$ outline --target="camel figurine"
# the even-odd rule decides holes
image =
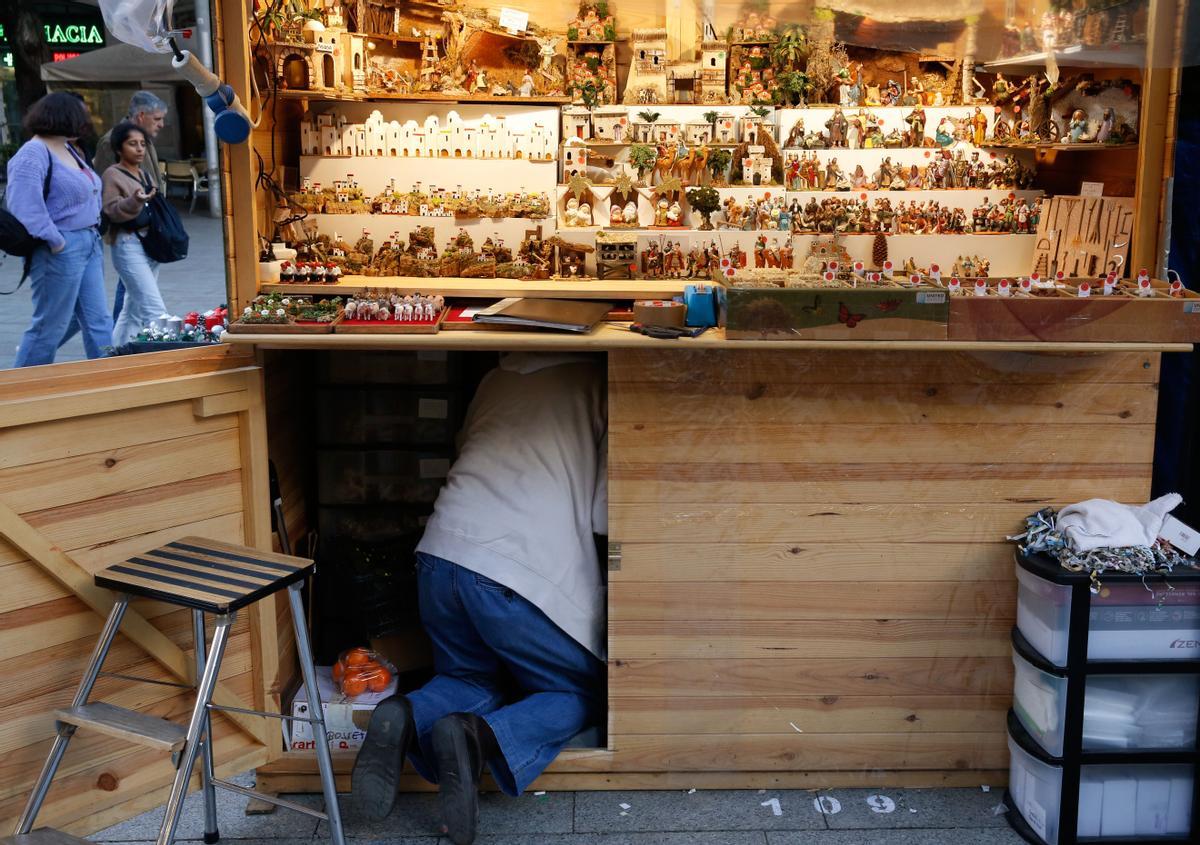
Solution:
[[[657,145],[658,156],[652,171],[651,180],[652,185],[656,178],[659,184],[671,173],[677,158],[677,154],[676,149],[668,145]]]
[[[692,149],[682,158],[677,160],[673,168],[684,184],[691,185],[699,185],[706,169],[710,151],[707,145],[701,145]]]

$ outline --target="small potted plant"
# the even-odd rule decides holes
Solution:
[[[644,174],[655,166],[658,157],[656,147],[646,144],[635,144],[630,147],[629,162],[637,171],[637,177],[639,181],[643,178]]]

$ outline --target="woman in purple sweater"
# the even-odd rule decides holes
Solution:
[[[37,101],[24,118],[24,129],[31,137],[8,162],[7,208],[40,242],[30,259],[30,276],[34,307],[32,321],[21,340],[14,365],[18,367],[52,363],[60,341],[73,315],[79,319],[87,358],[103,357],[111,343],[113,322],[105,300],[102,247],[98,228],[101,196],[101,180],[71,143],[86,131],[91,119],[84,103],[70,93],[55,92]],[[49,190],[43,193],[48,169],[50,173]]]

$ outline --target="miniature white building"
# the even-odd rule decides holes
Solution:
[[[733,144],[738,142],[737,127],[737,120],[732,114],[719,114],[715,124],[715,130],[714,139],[716,143],[725,144]]]
[[[632,125],[633,138],[631,139],[636,143],[655,143],[655,124],[642,121],[635,121]]]
[[[525,157],[530,160],[537,161],[550,161],[554,159],[555,153],[555,139],[553,131],[539,123],[534,123],[528,135],[528,144]]]
[[[562,116],[562,122],[564,139],[575,138],[583,140],[588,140],[592,138],[592,112],[585,107],[577,106],[568,106],[563,109]]]
[[[569,138],[563,143],[561,160],[562,164],[562,175],[561,182],[565,183],[569,181],[571,177],[578,175],[585,175],[588,164],[588,148],[579,138]]]
[[[713,127],[711,123],[702,122],[690,122],[685,125],[684,137],[687,144],[692,145],[697,145],[711,143],[713,140]]]
[[[680,138],[682,131],[682,125],[677,121],[659,121],[653,125],[654,141],[658,143],[673,143]]]
[[[753,145],[748,148],[748,155],[742,158],[743,183],[752,185],[768,184],[772,183],[772,171],[774,160],[765,156],[765,147]]]
[[[619,143],[624,143],[630,141],[629,132],[630,125],[628,112],[624,108],[608,106],[596,109],[592,114],[592,127],[593,139],[598,140]]]
[[[755,144],[759,143],[759,136],[761,132],[770,131],[766,129],[764,118],[754,114],[745,114],[740,119],[740,137],[739,139],[741,143]]]

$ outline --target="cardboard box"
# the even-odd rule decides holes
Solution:
[[[394,677],[385,691],[377,693],[366,693],[349,700],[337,690],[332,679],[332,667],[318,667],[316,669],[318,692],[321,698],[328,743],[331,751],[342,751],[356,749],[362,745],[372,712],[378,703],[396,692],[396,681]],[[310,751],[315,749],[313,727],[309,722],[290,722],[290,735],[284,738],[290,751]],[[291,716],[309,719],[310,713],[306,690],[302,685],[293,698]]]
[[[727,313],[726,338],[743,340],[946,340],[948,335],[949,306],[947,291],[935,288],[732,288],[727,289]]]

